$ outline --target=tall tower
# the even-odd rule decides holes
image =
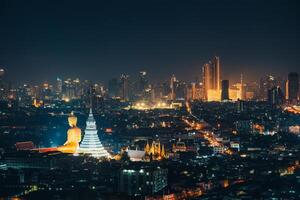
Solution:
[[[290,103],[296,103],[298,101],[299,85],[299,77],[298,73],[294,72],[292,72],[288,74],[288,81],[287,85],[288,93],[288,99]]]
[[[224,100],[229,100],[229,80],[222,80],[222,87],[221,98],[222,102]]]
[[[175,75],[173,74],[170,81],[171,96],[171,100],[175,100],[176,96],[176,91],[175,93],[176,85],[176,80],[177,82]]]
[[[88,118],[86,124],[85,134],[81,143],[79,147],[79,153],[88,154],[94,157],[100,158],[101,157],[110,157],[109,153],[105,150],[98,136],[97,131],[96,123],[92,112],[92,108],[90,108],[90,110]]]
[[[245,100],[246,98],[246,92],[245,87],[243,74],[241,72],[240,82],[241,86],[240,90],[240,94],[241,100]]]
[[[204,92],[203,96],[205,97],[206,100],[208,97],[208,90],[211,90],[212,88],[212,71],[211,67],[209,63],[205,63],[207,64],[204,64],[202,69],[203,79],[204,88]]]
[[[63,87],[63,83],[62,79],[61,79],[58,77],[57,76],[56,83],[56,92],[59,97],[62,95]]]
[[[215,56],[212,60],[207,63],[203,65],[202,72],[203,76],[204,92],[204,96],[207,100],[210,99],[209,95],[218,95],[220,91],[220,61],[219,57]]]
[[[214,89],[219,90],[220,90],[220,61],[219,57],[215,56],[212,60],[212,64],[214,73],[213,76],[214,74]]]
[[[4,101],[7,100],[7,90],[6,85],[3,80],[3,77],[5,73],[5,70],[0,68],[0,101]]]
[[[120,78],[121,86],[121,97],[123,101],[128,101],[129,99],[129,76],[124,74],[122,74]]]
[[[148,86],[147,73],[146,71],[140,71],[139,76],[138,89],[140,93],[144,93],[143,92],[147,87]]]

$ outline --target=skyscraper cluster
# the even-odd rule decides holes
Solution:
[[[273,105],[284,104],[282,103],[296,104],[299,100],[299,74],[295,72],[290,72],[286,78],[272,75],[264,75],[259,82],[247,80],[247,77],[242,74],[239,81],[233,83],[227,79],[221,79],[221,66],[219,56],[215,56],[202,66],[202,75],[199,70],[198,77],[194,80],[185,81],[181,80],[173,74],[166,80],[158,82],[152,82],[147,71],[141,71],[134,76],[130,76],[124,73],[117,78],[113,78],[109,80],[107,87],[103,84],[86,80],[82,81],[77,78],[75,79],[68,78],[68,79],[57,78],[55,82],[51,83],[46,81],[38,85],[24,84],[17,87],[10,86],[4,79],[5,71],[0,68],[0,101],[6,101],[13,105],[17,102],[18,106],[24,106],[33,104],[36,106],[55,100],[62,100],[68,102],[74,100],[83,100],[88,103],[90,102],[89,97],[92,92],[94,102],[101,102],[101,98],[109,97],[118,99],[124,102],[135,101],[144,101],[148,102],[193,100],[210,101],[225,101],[250,100],[268,101]]]

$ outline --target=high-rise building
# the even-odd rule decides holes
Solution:
[[[122,74],[120,78],[120,89],[121,99],[124,101],[128,101],[129,99],[129,76],[124,74]]]
[[[0,69],[0,79],[2,79],[3,75],[4,77],[5,71],[4,69]]]
[[[279,105],[283,103],[284,97],[281,90],[279,86],[273,88],[269,90],[268,91],[268,101],[270,105]]]
[[[148,86],[147,72],[145,71],[141,71],[139,74],[138,89],[138,91],[141,95],[144,91]]]
[[[116,97],[118,94],[119,87],[118,80],[116,78],[112,78],[114,79],[109,80],[108,85],[108,92],[111,97]]]
[[[167,185],[167,175],[168,171],[167,169],[157,168],[139,168],[141,169],[133,168],[126,168],[128,169],[123,169],[120,171],[118,188],[119,192],[124,193],[130,196],[151,195],[156,194],[164,189]]]
[[[202,71],[204,87],[204,95],[207,101],[208,100],[219,100],[220,98],[220,61],[219,57],[215,56],[212,60],[207,63],[203,65]]]
[[[240,81],[240,96],[241,100],[245,100],[246,98],[246,87],[245,87],[243,74],[241,74]]]
[[[291,103],[296,103],[298,101],[299,89],[299,77],[298,73],[294,72],[292,72],[288,74],[287,87],[287,93],[288,101]]]
[[[92,112],[92,108],[90,108],[90,110],[88,118],[86,124],[85,134],[77,152],[90,155],[94,157],[100,158],[101,157],[110,157],[109,153],[105,150],[101,143],[97,133],[98,132],[97,129],[95,120]]]
[[[243,100],[238,99],[238,101],[236,103],[237,112],[239,113],[244,112],[245,108],[244,102],[245,103]]]
[[[267,76],[262,77],[260,81],[259,94],[259,98],[262,100],[267,100],[267,98],[268,90],[269,90],[277,86],[278,86],[277,79],[276,80],[275,76],[271,75],[267,75]]]
[[[59,95],[63,94],[62,93],[63,86],[63,82],[62,79],[61,79],[58,77],[57,76],[56,83],[56,93]]]
[[[176,91],[176,84],[177,80],[174,74],[173,74],[170,81],[170,88],[171,92],[170,97],[171,100],[175,100],[176,96],[175,89]]]
[[[4,69],[0,69],[0,101],[6,101],[7,99],[7,87],[3,79],[5,72],[5,70]]]
[[[222,80],[222,87],[221,98],[222,102],[224,100],[229,100],[229,80]]]
[[[217,89],[215,90],[220,90],[220,61],[219,57],[215,56],[212,60],[212,64],[214,67],[214,87]]]
[[[70,78],[66,80],[65,79],[63,86],[63,99],[67,101],[71,100],[76,98],[76,92],[74,83]]]

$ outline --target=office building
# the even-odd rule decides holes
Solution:
[[[222,86],[221,99],[222,101],[227,100],[229,100],[229,80],[222,80]]]

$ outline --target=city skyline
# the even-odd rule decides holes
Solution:
[[[127,2],[102,3],[92,2],[82,5],[78,2],[48,2],[44,5],[36,1],[29,3],[6,1],[1,1],[0,35],[2,47],[0,51],[0,67],[6,69],[8,78],[13,81],[21,83],[30,80],[38,82],[52,79],[57,76],[66,77],[77,77],[84,79],[107,82],[109,77],[115,77],[122,73],[131,74],[144,70],[148,72],[154,80],[165,80],[174,73],[181,80],[190,80],[196,78],[192,76],[201,76],[202,65],[210,58],[215,55],[220,56],[223,68],[221,79],[239,80],[239,75],[243,73],[246,81],[255,79],[260,74],[287,75],[286,71],[297,71],[297,60],[300,30],[296,20],[299,15],[296,11],[298,1],[283,1],[277,0],[272,2],[250,1],[245,2],[229,1],[224,2],[206,1],[195,1],[185,4],[172,1],[161,2],[153,1],[145,3]],[[215,10],[212,15],[210,10]]]
[[[69,199],[80,200],[106,199],[119,200],[167,200],[238,199],[300,199],[300,75],[298,59],[300,52],[300,0],[170,0],[126,1],[32,0],[26,1],[0,0],[0,199],[37,200]]]

